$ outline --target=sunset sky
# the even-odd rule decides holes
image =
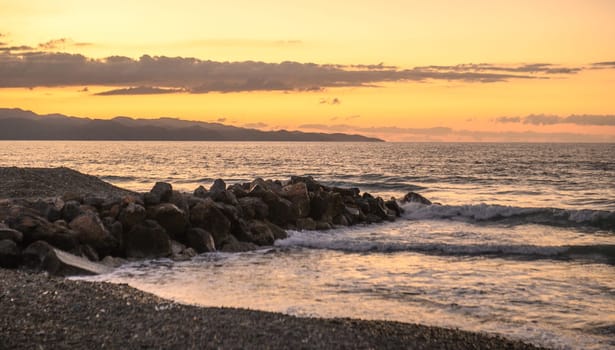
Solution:
[[[40,114],[55,113],[108,119],[120,115],[147,118],[166,116],[259,128],[358,133],[394,141],[552,141],[615,142],[615,0],[467,0],[403,1],[399,0],[313,1],[215,1],[180,0],[168,1],[0,0],[0,107],[23,108]]]

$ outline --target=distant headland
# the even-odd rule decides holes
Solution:
[[[383,140],[355,134],[333,133],[319,133],[281,130],[269,131],[231,126],[218,123],[195,121],[188,121],[175,118],[141,119],[126,117],[118,117],[108,120],[68,116],[61,114],[40,115],[33,112],[15,108],[0,108],[0,140],[148,140],[171,141],[308,141],[331,142],[384,142]]]

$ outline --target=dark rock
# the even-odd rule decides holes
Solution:
[[[350,222],[345,215],[341,214],[334,217],[332,221],[334,225],[343,226],[349,226],[350,224]]]
[[[281,196],[289,200],[293,203],[295,214],[299,218],[308,216],[310,211],[310,198],[306,184],[302,182],[297,183],[288,185],[281,188]]]
[[[70,222],[69,227],[75,231],[77,239],[82,243],[91,245],[93,247],[102,252],[110,252],[118,247],[118,243],[114,236],[107,230],[98,216],[91,212],[86,212]]]
[[[7,239],[2,239],[0,242],[0,267],[7,268],[14,268],[18,266],[21,262],[21,253],[18,246],[13,240]]]
[[[251,251],[256,249],[259,247],[255,244],[250,242],[241,242],[237,240],[234,236],[230,235],[221,243],[221,247],[220,251],[227,252],[240,252]]]
[[[210,192],[219,192],[226,191],[226,183],[221,179],[216,179],[213,184],[210,188]]]
[[[123,235],[123,240],[125,252],[127,257],[138,258],[154,258],[170,256],[172,252],[171,251],[170,239],[164,228],[156,222],[152,220],[146,220],[133,226],[131,230]]]
[[[184,212],[175,205],[170,203],[163,203],[150,207],[147,210],[147,217],[159,223],[167,232],[171,238],[184,242],[185,240],[185,232],[189,222]]]
[[[272,245],[275,239],[273,232],[270,228],[266,223],[262,221],[254,220],[249,223],[250,230],[252,234],[253,239],[253,243],[260,245]]]
[[[156,182],[154,186],[150,191],[151,194],[155,196],[159,203],[160,202],[168,202],[172,195],[173,190],[171,185],[167,183],[161,182]]]
[[[320,220],[324,216],[328,209],[328,194],[322,191],[318,191],[316,192],[310,193],[310,216],[315,220]]]
[[[344,197],[349,197],[353,198],[355,197],[359,197],[360,190],[357,188],[344,188],[334,187],[330,189],[333,192],[338,193]]]
[[[265,219],[269,214],[269,209],[266,203],[262,199],[255,197],[242,197],[244,198],[239,198],[238,203],[244,215],[247,219]]]
[[[286,231],[277,225],[267,220],[264,220],[265,224],[267,224],[267,225],[273,234],[275,240],[276,239],[284,239],[288,237],[288,235]]]
[[[116,268],[126,263],[128,261],[122,258],[110,256],[105,256],[99,263],[105,266],[112,268]]]
[[[160,196],[156,194],[149,192],[143,194],[143,199],[144,203],[146,206],[150,206],[160,204]]]
[[[66,227],[49,222],[45,219],[37,215],[34,211],[21,207],[12,207],[10,217],[6,220],[9,227],[15,230],[20,231],[23,235],[23,244],[27,245],[35,241],[42,240],[66,250],[71,250],[79,244],[75,233]]]
[[[222,202],[226,204],[234,205],[238,205],[238,201],[233,192],[225,190],[221,191],[210,191],[209,195],[214,201],[218,202]]]
[[[11,240],[16,243],[20,244],[23,240],[23,234],[19,231],[12,229],[5,225],[1,223],[0,224],[0,240],[4,240],[7,239]]]
[[[235,196],[237,199],[242,198],[248,196],[248,194],[249,186],[248,189],[246,189],[240,184],[232,184],[234,185],[230,185],[227,190],[232,192]]]
[[[197,253],[214,252],[216,251],[215,243],[212,235],[208,232],[200,228],[192,228],[187,231],[187,242],[188,246],[194,249]]]
[[[91,246],[86,244],[83,245],[80,245],[74,249],[69,252],[73,254],[73,255],[80,256],[87,259],[91,261],[95,261],[96,262],[100,260],[98,254],[95,249]]]
[[[379,223],[383,221],[383,218],[379,216],[372,213],[368,213],[366,217],[366,222],[369,223]]]
[[[120,201],[120,206],[125,207],[129,205],[130,204],[138,204],[142,206],[144,205],[144,203],[142,199],[138,196],[134,195],[125,195]]]
[[[279,225],[284,226],[295,223],[297,219],[297,212],[294,208],[292,202],[283,198],[277,196],[272,192],[268,192],[274,195],[272,196],[264,196],[263,198],[269,209],[269,220]]]
[[[301,218],[297,219],[296,225],[298,230],[316,230],[316,221],[310,217],[306,218]]]
[[[402,203],[418,203],[426,205],[430,205],[433,203],[432,202],[421,195],[417,193],[413,192],[410,192],[406,194],[402,200]]]
[[[194,192],[194,196],[201,198],[205,198],[209,196],[209,192],[207,190],[204,186],[200,185]]]
[[[231,226],[231,222],[223,212],[209,197],[198,204],[191,208],[190,219],[191,223],[196,227],[199,227],[211,233],[217,246],[230,234]]]
[[[365,217],[364,216],[359,208],[349,206],[345,206],[344,211],[345,214],[351,224],[355,224],[364,221]]]
[[[29,267],[43,269],[53,275],[61,276],[82,275],[91,275],[107,273],[111,271],[111,269],[101,264],[95,263],[85,259],[55,248],[44,241],[36,241],[27,247],[22,254],[24,260]]]
[[[332,227],[331,223],[322,221],[317,221],[316,224],[316,230],[323,231],[329,230],[333,228]]]
[[[325,189],[325,186],[321,185],[321,184],[314,180],[312,176],[307,176],[303,177],[299,176],[292,176],[290,182],[292,184],[303,183],[306,185],[307,189],[309,192],[313,192],[321,190],[321,189]]]
[[[396,217],[400,217],[403,212],[404,212],[403,208],[400,207],[395,199],[391,199],[385,202],[385,205],[386,207],[394,212]]]
[[[122,209],[119,215],[119,220],[122,224],[124,229],[128,230],[139,223],[143,222],[147,216],[146,210],[142,205],[131,202],[126,207]]]
[[[105,198],[98,196],[90,194],[87,194],[83,199],[83,204],[86,205],[99,209],[101,209],[103,205],[105,202]]]
[[[81,205],[81,203],[73,200],[65,202],[65,203],[62,210],[62,217],[68,222],[72,221],[73,219],[82,214]]]
[[[177,191],[174,190],[170,199],[169,202],[173,204],[183,211],[185,216],[188,221],[189,218],[189,214],[190,206],[187,199],[186,198],[181,192]]]

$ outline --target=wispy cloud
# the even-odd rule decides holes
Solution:
[[[605,61],[601,62],[597,62],[592,64],[592,67],[602,69],[610,69],[615,68],[615,61]]]
[[[572,124],[590,126],[590,125],[597,126],[615,126],[615,115],[589,115],[591,114],[562,116],[541,114],[533,114],[523,117],[499,117],[495,119],[496,122],[501,123],[519,123],[536,125]]]
[[[95,95],[107,96],[118,95],[137,95],[160,94],[164,94],[185,92],[185,89],[171,88],[164,88],[144,86],[134,87],[127,88],[117,89],[96,93]]]
[[[573,74],[582,70],[582,67],[568,67],[560,66],[548,63],[537,63],[514,65],[505,66],[486,63],[475,64],[469,63],[471,64],[462,64],[450,66],[443,66],[437,65],[418,67],[422,69],[443,72],[500,72],[519,73],[542,74]]]

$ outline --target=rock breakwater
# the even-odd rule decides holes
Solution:
[[[385,200],[354,188],[328,187],[309,177],[294,176],[285,181],[256,179],[251,182],[228,185],[221,179],[216,180],[209,189],[201,185],[192,193],[181,193],[174,190],[171,184],[158,181],[148,193],[110,192],[86,193],[70,192],[50,198],[12,198],[0,200],[0,265],[4,267],[25,266],[44,269],[53,274],[99,273],[105,269],[97,264],[111,266],[119,264],[126,259],[145,259],[167,257],[178,259],[187,259],[200,253],[216,251],[234,252],[255,249],[259,246],[272,245],[275,240],[286,238],[286,230],[326,230],[335,227],[394,221],[404,211],[395,199]],[[406,195],[405,200],[423,202],[424,198],[417,194]]]

